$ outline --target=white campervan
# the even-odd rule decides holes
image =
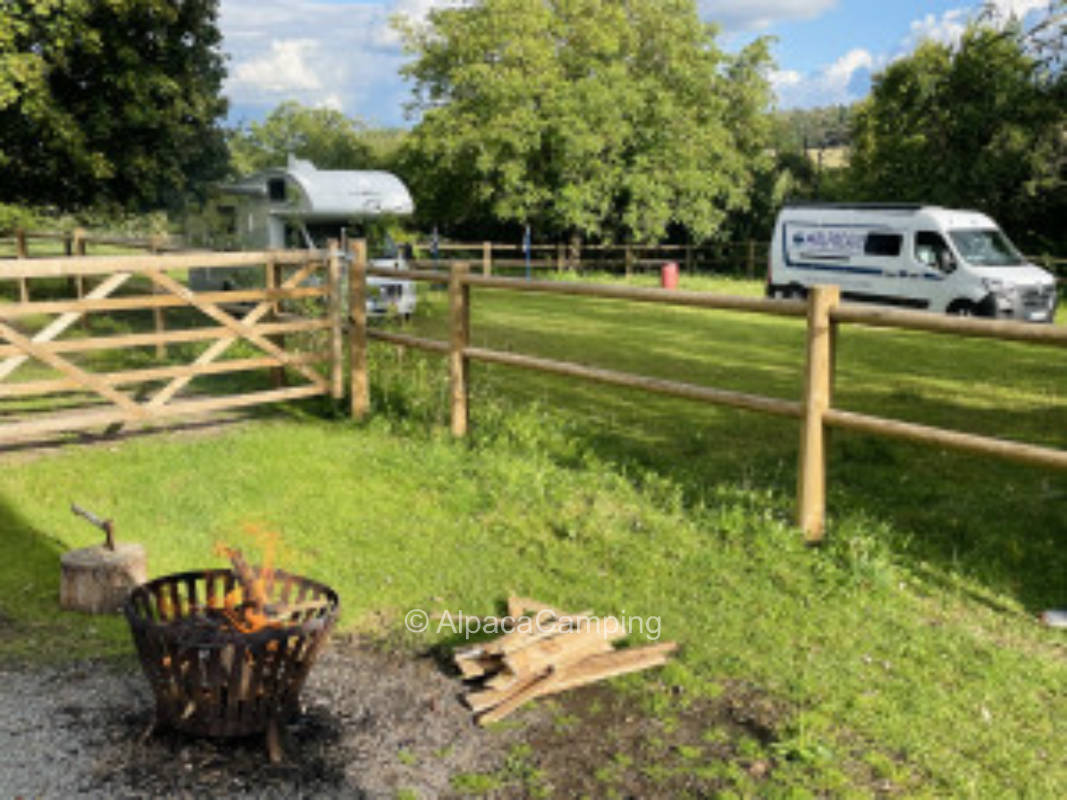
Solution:
[[[411,214],[415,208],[408,189],[400,179],[385,171],[319,170],[311,162],[290,156],[286,167],[269,169],[215,189],[218,195],[213,212],[217,229],[207,232],[207,244],[248,250],[292,248],[324,249],[330,240],[337,240],[344,249],[348,238],[366,235],[385,220]],[[384,233],[368,242],[370,265],[398,271],[396,278],[368,277],[367,313],[374,315],[397,313],[407,317],[416,309],[415,283],[402,277],[406,264],[403,251]],[[258,277],[248,270],[190,269],[190,285],[197,290],[224,290],[237,288],[240,281]]]
[[[767,289],[768,297],[801,297],[815,284],[837,284],[847,299],[964,315],[1010,318],[1035,322],[1053,322],[1058,298],[1055,278],[1023,257],[991,218],[978,212],[912,204],[811,204],[783,206],[776,221],[769,254]]]

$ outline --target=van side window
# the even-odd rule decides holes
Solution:
[[[949,273],[955,269],[955,260],[947,244],[941,234],[933,231],[920,231],[915,234],[915,257],[918,262],[928,267]]]
[[[901,250],[902,240],[902,236],[898,234],[869,233],[866,238],[864,249],[865,255],[876,256],[887,256],[894,257],[899,256]]]

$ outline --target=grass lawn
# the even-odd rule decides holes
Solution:
[[[118,536],[147,544],[152,574],[222,563],[211,552],[217,539],[254,547],[249,525],[281,532],[283,564],[333,584],[342,596],[345,626],[417,648],[455,643],[448,630],[401,636],[403,615],[412,608],[481,614],[497,611],[509,588],[561,605],[662,620],[662,636],[683,644],[678,661],[659,672],[615,681],[643,712],[671,725],[689,706],[748,686],[778,708],[769,738],[738,744],[738,763],[771,762],[770,772],[758,774],[706,757],[700,741],[603,771],[604,796],[639,771],[648,781],[680,769],[717,791],[764,796],[906,794],[1057,797],[1067,795],[1067,638],[1034,623],[1034,612],[1067,602],[1067,476],[835,431],[830,452],[829,532],[826,547],[806,549],[792,523],[798,423],[482,365],[472,368],[472,439],[456,444],[445,434],[447,380],[442,360],[377,345],[373,352],[374,417],[364,426],[328,416],[317,402],[296,406],[214,435],[161,434],[38,455],[0,454],[0,521],[8,556],[0,570],[0,626],[7,657],[35,661],[131,650],[124,622],[56,612],[57,554],[96,542],[97,533],[68,512],[72,500],[116,518]],[[474,290],[474,343],[793,399],[800,395],[803,335],[796,320]],[[1061,350],[849,327],[841,333],[836,403],[844,408],[1067,448],[1067,354]],[[444,292],[425,292],[412,331],[443,335]],[[457,788],[499,786],[499,776],[457,776]],[[720,281],[683,281],[683,288],[724,288]],[[758,292],[759,285],[728,282],[729,291]]]

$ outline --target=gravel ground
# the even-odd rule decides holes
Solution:
[[[459,702],[460,681],[442,674],[434,661],[384,653],[355,641],[337,638],[313,668],[302,696],[306,711],[284,731],[286,759],[275,767],[267,761],[263,738],[219,741],[157,731],[142,744],[138,741],[151,719],[153,702],[148,684],[135,666],[88,664],[29,670],[0,670],[0,797],[84,797],[299,797],[392,798],[404,790],[417,797],[448,796],[450,776],[461,772],[484,771],[498,767],[517,732],[485,732],[473,724],[471,714]]]

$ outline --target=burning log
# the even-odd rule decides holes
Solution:
[[[508,601],[509,617],[518,618],[526,611],[537,611],[537,618],[523,618],[527,623],[484,645],[457,652],[454,658],[465,679],[481,679],[481,683],[466,694],[465,701],[478,716],[479,724],[486,725],[504,718],[530,700],[627,673],[662,665],[677,648],[677,643],[668,642],[642,647],[615,649],[612,643],[626,636],[623,625],[615,618],[592,619],[591,612],[567,614],[537,601],[511,596]]]

